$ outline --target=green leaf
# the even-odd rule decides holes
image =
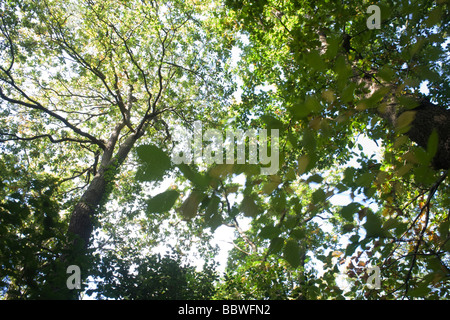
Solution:
[[[208,187],[210,180],[210,176],[204,175],[195,170],[193,167],[183,163],[178,165],[177,164],[178,169],[183,173],[184,177],[192,182],[195,187],[202,190]]]
[[[308,167],[309,161],[310,163],[309,156],[307,155],[303,155],[299,157],[298,162],[298,174],[301,175],[306,172],[306,170]]]
[[[179,196],[179,192],[175,190],[168,190],[155,196],[151,198],[147,201],[147,212],[150,213],[161,213],[169,211],[172,208]]]
[[[355,183],[360,187],[370,187],[376,177],[376,173],[372,172],[369,171],[364,173],[356,179]]]
[[[444,250],[450,253],[450,241],[446,241],[443,247],[443,251]]]
[[[301,119],[306,117],[312,113],[318,112],[322,110],[322,106],[320,104],[319,100],[314,96],[307,96],[305,100],[304,101],[300,101],[293,106],[293,112],[295,116],[297,119]]]
[[[425,297],[431,290],[432,289],[428,288],[426,283],[424,283],[418,286],[418,287],[408,291],[408,296],[413,297]]]
[[[326,193],[321,189],[317,189],[312,195],[312,200],[314,204],[322,202],[326,199]]]
[[[233,172],[235,165],[233,164],[217,164],[208,171],[209,176],[210,176],[217,179],[226,177],[232,175],[234,171]]]
[[[205,211],[205,221],[208,226],[211,227],[212,231],[213,231],[218,227],[219,227],[222,222],[222,217],[219,211],[220,199],[220,198],[216,196],[212,196]]]
[[[416,112],[414,111],[406,111],[402,113],[401,113],[396,122],[396,128],[395,128],[398,133],[405,133],[409,131],[411,123],[412,123],[415,117]]]
[[[360,245],[357,241],[356,243],[352,243],[348,245],[347,246],[345,251],[345,255],[348,256],[352,256],[355,251],[359,246]]]
[[[287,203],[286,194],[283,192],[277,192],[272,198],[270,203],[271,205],[272,210],[274,210],[274,212],[279,212],[277,213],[283,212],[286,208]]]
[[[377,75],[382,79],[387,82],[391,81],[395,73],[389,66],[384,66],[379,70]]]
[[[313,112],[317,112],[322,110],[322,106],[320,104],[319,100],[314,96],[307,96],[307,97],[305,100],[304,106],[305,108],[308,112],[308,114]]]
[[[309,161],[305,171],[308,171],[315,163],[315,156],[310,152],[315,150],[317,146],[317,144],[315,136],[312,130],[305,129],[303,132],[303,136],[301,141],[302,145],[303,146],[309,151],[308,156]]]
[[[338,77],[337,81],[338,87],[342,89],[347,84],[347,80],[349,76],[350,77],[352,72],[351,68],[347,64],[344,57],[343,56],[339,56],[336,60],[335,64],[334,69]]]
[[[256,203],[253,195],[247,195],[249,194],[245,195],[240,205],[240,209],[244,214],[245,216],[250,217],[256,217],[259,211],[258,207]]]
[[[438,228],[439,235],[440,235],[442,239],[446,239],[449,235],[450,227],[450,220],[442,221]]]
[[[384,234],[382,228],[382,224],[380,218],[376,215],[370,212],[368,212],[366,216],[367,221],[364,225],[364,229],[365,228],[367,233],[367,237],[374,237],[381,236]]]
[[[272,239],[268,249],[268,253],[271,254],[276,254],[282,250],[284,243],[284,239],[279,237]]]
[[[397,99],[400,105],[401,105],[407,109],[412,109],[416,108],[419,104],[419,102],[415,98],[408,96],[398,96]],[[417,86],[419,85],[418,83]]]
[[[270,134],[270,130],[273,129],[283,130],[284,126],[283,122],[271,115],[263,115],[259,118],[267,125],[265,129],[267,129],[269,134]]]
[[[326,66],[320,55],[318,51],[314,50],[311,51],[305,54],[305,61],[310,67],[319,72],[324,72],[326,68]]]
[[[306,232],[304,228],[296,228],[292,230],[290,234],[291,236],[298,240],[301,240],[305,238],[306,234]]]
[[[349,221],[353,221],[353,215],[358,212],[361,205],[361,204],[354,202],[351,203],[345,206],[340,210],[340,214],[345,220]]]
[[[443,8],[440,6],[436,6],[433,10],[428,13],[428,17],[425,22],[426,26],[430,28],[431,28],[440,23],[443,12],[442,11]]]
[[[347,167],[344,171],[344,176],[342,180],[343,183],[348,186],[352,186],[353,184],[353,180],[355,176],[356,170],[356,169],[352,167]]]
[[[295,119],[300,119],[304,118],[308,116],[310,112],[309,111],[305,106],[303,101],[296,101],[298,102],[294,103],[291,110]]]
[[[397,176],[400,177],[404,176],[407,173],[413,168],[413,165],[409,163],[405,164],[407,165],[402,166],[397,170],[395,171]]]
[[[418,37],[416,42],[410,45],[409,48],[409,53],[411,57],[415,55],[423,48],[426,43],[426,39],[424,38],[420,38]]]
[[[428,165],[430,161],[430,158],[428,154],[424,149],[420,148],[415,148],[413,154],[414,158],[417,159],[418,162],[423,165]]]
[[[188,220],[193,218],[197,215],[198,211],[198,207],[200,203],[203,199],[204,195],[201,191],[193,190],[183,203],[178,210],[178,211],[184,219]]]
[[[356,235],[351,236],[349,239],[350,242],[356,244],[358,244],[360,238],[359,235],[355,234]]]
[[[342,102],[346,103],[353,100],[354,96],[354,91],[356,87],[356,83],[352,82],[344,88],[341,93],[341,98]]]
[[[162,150],[158,147],[154,145],[148,144],[150,145],[143,145],[139,146],[136,150],[139,161],[141,165],[138,169],[136,174],[136,178],[140,181],[157,181],[161,180],[164,176],[172,167],[171,160],[169,156]]]
[[[388,230],[395,229],[398,225],[399,227],[400,222],[396,219],[395,218],[391,218],[384,222],[383,227],[384,230]]]
[[[428,139],[427,148],[427,152],[431,160],[434,157],[438,149],[438,144],[439,140],[437,131],[434,129],[430,135]]]
[[[323,181],[323,177],[318,174],[315,174],[313,175],[307,179],[307,182],[310,183],[312,182],[317,183],[321,183]]]
[[[272,239],[278,237],[281,232],[280,228],[275,226],[266,226],[262,228],[258,236],[264,239]]]
[[[283,256],[286,261],[294,268],[296,268],[300,265],[302,253],[297,241],[293,240],[288,240],[284,248],[283,252]]]

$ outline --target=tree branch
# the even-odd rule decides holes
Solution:
[[[417,258],[419,248],[423,240],[423,237],[428,226],[429,218],[430,203],[439,186],[445,179],[448,173],[448,169],[436,182],[430,189],[429,195],[425,204],[422,208],[420,214],[416,218],[413,224],[414,225],[418,219],[422,214],[425,210],[425,220],[424,225],[419,235],[419,238],[415,246],[413,255],[411,265],[406,276],[404,285],[405,287],[404,297],[406,297],[409,290],[409,282],[411,278],[413,269],[415,265]]]
[[[1,14],[2,23],[1,30],[4,36],[7,38],[9,47],[10,49],[11,56],[11,60],[9,66],[6,70],[5,73],[9,74],[9,73],[12,68],[14,64],[15,59],[14,50],[13,44],[10,36],[6,29],[3,27],[6,25],[3,14]]]
[[[245,233],[240,227],[236,218],[237,217],[233,217],[233,223],[232,225],[243,239],[250,247],[251,248],[251,252],[256,253],[257,251],[257,247],[255,243],[249,239],[247,235]],[[228,194],[225,187],[224,186],[222,181],[220,181],[221,186],[224,191],[224,194],[227,206],[227,210],[230,217],[231,214],[231,207],[228,198]]]
[[[49,20],[48,19],[48,24],[49,28],[53,31],[53,35],[56,36],[54,40],[57,44],[63,50],[79,64],[83,67],[90,71],[98,78],[99,78],[103,85],[106,89],[108,93],[112,96],[117,103],[119,103],[118,97],[115,95],[106,81],[106,77],[103,72],[99,70],[99,66],[104,59],[100,60],[98,65],[95,67],[90,64],[69,42],[65,34],[65,31],[59,20],[52,14],[51,10],[47,6],[48,14],[53,17],[56,22],[56,25]],[[105,52],[105,58],[107,55]]]
[[[94,143],[90,140],[82,140],[71,138],[65,138],[57,139],[53,138],[50,134],[45,134],[29,137],[22,137],[18,136],[15,134],[5,133],[0,131],[0,135],[13,137],[9,139],[0,139],[0,142],[15,141],[29,141],[43,138],[47,138],[53,143],[58,143],[72,141],[70,142],[85,143]]]
[[[8,83],[11,85],[26,99],[31,102],[31,103],[11,98],[5,95],[1,87],[0,88],[0,98],[13,104],[17,104],[29,108],[42,111],[47,114],[63,123],[69,128],[79,135],[88,138],[92,143],[97,144],[100,148],[105,149],[105,145],[103,141],[98,139],[90,134],[83,131],[72,124],[65,118],[50,110],[41,105],[40,103],[32,99],[24,92],[13,83]]]
[[[152,107],[152,111],[154,114],[156,110],[156,106],[162,94],[163,89],[163,85],[162,83],[163,79],[161,71],[162,66],[165,55],[165,50],[166,50],[165,45],[165,41],[166,41],[168,36],[168,32],[165,31],[165,35],[164,38],[161,42],[162,47],[162,51],[160,61],[158,68],[159,92],[158,90],[158,92],[153,103]]]

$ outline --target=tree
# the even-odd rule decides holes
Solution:
[[[368,29],[366,22],[370,15],[365,12],[369,4],[349,1],[292,1],[285,3],[274,1],[227,1],[228,10],[223,17],[223,27],[238,32],[236,42],[242,49],[242,58],[238,71],[243,83],[239,121],[245,122],[251,119],[272,119],[284,132],[282,155],[284,162],[277,175],[279,183],[271,190],[268,207],[262,223],[252,227],[266,231],[268,215],[277,221],[276,230],[268,234],[270,245],[261,248],[264,258],[276,247],[296,271],[300,261],[298,250],[308,242],[305,234],[296,231],[318,221],[316,215],[332,225],[336,234],[345,237],[345,244],[322,241],[325,254],[311,253],[324,264],[326,274],[340,272],[339,265],[346,263],[348,276],[353,279],[346,296],[360,298],[438,298],[447,297],[449,268],[448,261],[448,185],[450,112],[448,108],[448,45],[445,36],[448,25],[448,4],[441,1],[380,1],[375,4],[381,8],[381,29]],[[362,144],[355,145],[355,136],[363,134],[377,142],[384,152],[384,157],[379,161],[364,154]],[[365,290],[369,264],[380,267],[383,286],[381,290]],[[330,200],[336,194],[349,194],[350,204],[343,206],[332,206]],[[298,184],[316,184],[310,198],[298,193]],[[424,82],[429,87],[429,95],[418,92]],[[330,282],[328,288],[334,288],[334,277],[322,276]],[[346,164],[352,157],[359,163],[356,167]],[[322,288],[322,293],[328,294],[331,290]],[[287,222],[297,217],[296,223]]]
[[[155,1],[49,1],[37,2],[9,1],[2,4],[0,77],[2,172],[1,232],[5,237],[0,247],[3,287],[10,298],[73,298],[75,292],[66,290],[66,267],[73,264],[81,266],[84,278],[99,284],[88,292],[104,298],[153,298],[155,289],[180,284],[176,297],[210,298],[213,293],[210,285],[215,249],[210,246],[210,238],[221,224],[235,229],[236,237],[226,273],[213,298],[300,299],[448,298],[449,252],[449,204],[448,171],[450,147],[448,97],[448,4],[440,1],[380,1],[381,29],[368,29],[368,4],[349,1],[229,1],[221,2],[172,1],[161,4]],[[267,129],[265,151],[274,156],[279,145],[277,173],[261,174],[266,163],[209,162],[177,163],[169,155],[175,148],[174,130],[198,133],[197,119],[209,134],[198,147],[211,151],[220,130]],[[207,263],[198,273],[180,263],[193,243]],[[161,258],[150,252],[156,246],[174,240],[175,257]],[[369,155],[358,140],[362,135],[378,143],[383,156]],[[368,288],[369,266],[380,268],[381,289]],[[155,275],[171,275],[172,280],[144,282]],[[232,47],[241,49],[240,61],[231,61]],[[338,205],[333,199],[344,194],[347,201]],[[243,141],[251,154],[252,138]],[[136,290],[135,283],[145,284],[145,290]],[[242,228],[242,219],[249,221],[249,229]],[[429,94],[420,93],[425,84]],[[173,279],[174,269],[182,275]]]
[[[161,257],[161,255],[151,255],[138,260],[136,264],[130,263],[129,257],[119,256],[110,252],[99,265],[103,266],[99,270],[99,275],[101,280],[96,282],[96,288],[90,291],[97,294],[97,299],[106,299],[159,300],[205,300],[211,298],[215,290],[214,285],[217,278],[215,272],[210,269],[205,270],[201,272],[196,271],[194,267],[183,265],[180,257],[175,254],[168,255]],[[129,267],[134,266],[135,270]],[[137,256],[135,253],[132,258]],[[91,293],[88,289],[87,293]]]
[[[188,122],[197,119],[220,117],[222,111],[218,108],[228,93],[225,81],[226,77],[217,63],[217,50],[211,50],[216,46],[203,22],[205,9],[199,4],[175,1],[162,4],[154,2],[78,1],[45,1],[38,3],[30,1],[8,1],[1,6],[1,42],[0,95],[5,122],[1,133],[4,151],[11,154],[20,144],[26,152],[33,152],[26,159],[34,165],[40,165],[39,172],[49,171],[56,181],[69,212],[69,223],[64,228],[64,248],[59,253],[58,261],[63,265],[84,265],[83,261],[101,205],[108,201],[108,196],[118,181],[132,149],[143,139],[160,145],[166,138],[167,126],[177,119]],[[65,289],[65,282],[52,284],[53,297],[69,297],[73,294]]]

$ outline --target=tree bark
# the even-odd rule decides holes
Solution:
[[[409,129],[404,134],[410,138],[410,140],[416,143],[427,151],[430,137],[434,130],[437,134],[438,138],[437,150],[431,162],[432,167],[436,170],[442,169],[447,170],[450,166],[450,111],[442,106],[434,104],[424,98],[415,96],[413,100],[417,106],[411,109],[405,109],[400,107],[398,103],[394,100],[390,103],[388,108],[378,109],[378,113],[382,118],[386,119],[393,129],[397,126],[397,121],[402,114],[406,112],[413,112],[413,120],[409,125]],[[409,99],[412,96],[408,95]]]
[[[410,95],[406,95],[416,107],[408,108],[401,107],[396,98],[388,96],[384,102],[388,100],[388,106],[384,108],[378,108],[377,114],[386,120],[394,130],[396,128],[399,117],[406,112],[412,112],[413,118],[408,129],[404,134],[410,138],[409,139],[427,151],[430,137],[435,130],[438,138],[437,149],[431,162],[432,167],[436,170],[442,169],[446,170],[450,168],[450,110],[442,106],[431,103],[428,99],[422,97]],[[377,83],[371,87],[378,87]]]
[[[97,174],[93,179],[84,193],[78,202],[75,206],[71,216],[68,231],[69,236],[75,236],[73,245],[77,246],[79,245],[85,249],[88,245],[90,236],[93,230],[93,222],[95,210],[97,209],[102,200],[105,193],[107,182],[105,176],[106,172],[106,168],[101,168]]]
[[[356,62],[361,59],[360,54],[353,64],[353,77],[358,84],[362,84],[369,93],[359,98],[368,98],[377,91],[383,88],[389,88],[385,96],[381,101],[380,106],[386,106],[377,108],[377,114],[389,122],[393,129],[396,127],[398,118],[405,112],[413,111],[414,115],[413,119],[409,126],[409,130],[405,134],[414,142],[426,150],[427,150],[430,137],[434,130],[438,136],[438,145],[437,150],[431,162],[432,167],[436,170],[442,169],[447,170],[450,168],[450,110],[445,107],[431,103],[429,100],[418,95],[408,94],[404,96],[412,98],[412,102],[416,105],[414,108],[404,108],[398,102],[397,86],[389,83],[383,83],[375,77],[378,71],[374,69],[370,71],[360,71],[356,66]],[[323,31],[319,31],[318,36],[321,44],[320,51],[323,54],[328,46],[326,35]],[[343,48],[344,54],[348,54],[351,48],[345,46],[347,34],[343,34]]]
[[[114,180],[117,171],[120,167],[139,138],[143,136],[148,125],[150,124],[148,120],[138,131],[127,138],[118,148],[113,157],[113,151],[119,136],[120,132],[125,125],[125,122],[117,125],[106,145],[99,170],[78,202],[75,206],[71,214],[67,235],[68,243],[63,254],[60,259],[62,267],[59,271],[65,273],[68,266],[73,264],[77,265],[81,268],[82,278],[87,276],[85,272],[86,263],[85,256],[95,224],[96,212],[108,195],[111,186],[107,186]],[[76,299],[76,291],[67,289],[65,281],[69,275],[64,274],[59,277],[59,280],[52,291],[52,298],[65,299]],[[147,118],[152,119],[156,115],[152,115]]]
[[[107,184],[113,180],[116,172],[120,167],[128,155],[137,140],[143,135],[148,124],[143,127],[137,132],[126,139],[120,146],[115,156],[111,156],[115,144],[114,140],[117,140],[118,134],[124,125],[123,124],[116,128],[115,132],[108,142],[107,149],[104,153],[99,170],[78,202],[75,206],[71,216],[68,230],[69,236],[75,236],[73,245],[77,246],[81,245],[85,250],[89,244],[89,239],[93,230],[94,222],[95,210],[98,209],[101,203],[107,195]]]
[[[427,149],[429,139],[433,131],[436,131],[438,136],[438,144],[437,151],[432,161],[432,166],[436,169],[444,169],[446,170],[450,168],[450,111],[442,106],[436,105],[424,99],[419,99],[419,106],[413,109],[415,113],[414,119],[409,130],[406,134],[409,138],[423,148]]]

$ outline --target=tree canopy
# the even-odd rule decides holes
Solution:
[[[0,285],[4,299],[67,299],[87,297],[113,299],[449,299],[450,285],[450,194],[448,171],[450,165],[449,14],[447,1],[377,1],[233,1],[90,1],[6,1],[0,3],[0,196]],[[226,228],[235,231],[224,274],[217,271],[219,249],[212,239]],[[70,264],[81,267],[82,288],[70,289],[66,284]],[[375,4],[381,16],[367,9]]]

